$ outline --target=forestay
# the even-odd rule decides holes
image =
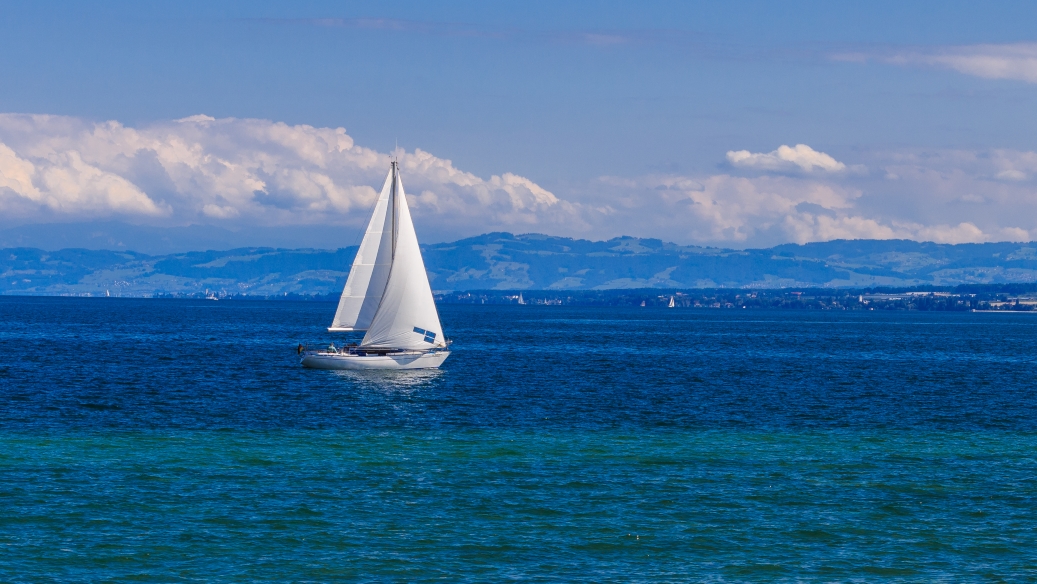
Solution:
[[[360,345],[367,347],[387,347],[407,349],[427,349],[446,346],[437,312],[401,181],[397,173],[390,173],[395,174],[396,188],[392,204],[395,208],[396,222],[396,244],[392,266],[379,307]],[[390,208],[390,226],[392,213]]]
[[[395,173],[390,169],[366,232],[351,269],[339,302],[330,331],[364,331],[368,329],[381,301],[392,266],[392,238],[393,234],[391,206],[393,178]]]

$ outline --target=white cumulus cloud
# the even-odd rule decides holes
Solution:
[[[234,221],[246,225],[362,224],[384,178],[391,154],[398,157],[416,217],[435,216],[437,221],[425,223],[442,235],[471,235],[473,231],[581,224],[577,208],[526,178],[509,173],[482,178],[456,168],[452,162],[421,150],[386,153],[356,145],[344,129],[294,125],[255,119],[218,119],[201,115],[134,128],[112,121],[96,123],[76,118],[57,116],[0,114],[0,211],[8,221],[59,220],[70,218],[117,217],[174,223]]]
[[[657,211],[654,221],[657,230],[665,230],[672,239],[702,243],[722,242],[743,246],[768,245],[790,241],[801,243],[834,239],[893,238],[899,234],[893,228],[874,219],[860,216],[854,206],[863,193],[854,187],[802,177],[776,176],[742,177],[724,174],[697,177],[671,176],[643,177],[640,181],[604,180],[604,184],[620,186],[630,190],[640,189],[644,196],[638,202]],[[627,207],[634,204],[632,196],[622,199]]]
[[[805,144],[798,144],[793,147],[783,145],[770,153],[753,153],[747,150],[729,151],[726,156],[728,162],[733,166],[740,168],[774,171],[788,171],[793,170],[807,172],[841,172],[847,169],[846,165],[825,153],[817,151]]]
[[[996,149],[992,150],[902,150],[865,152],[863,162],[880,172],[767,172],[741,176],[732,174],[662,175],[634,178],[604,177],[595,203],[613,212],[599,214],[596,226],[609,234],[632,233],[685,242],[746,246],[767,246],[789,241],[801,243],[839,239],[887,239],[898,238],[949,243],[1033,240],[1037,229],[1037,152]],[[762,154],[729,153],[727,160],[737,167],[786,170],[796,149]],[[843,169],[864,168],[864,164],[843,164]],[[591,208],[590,201],[583,200],[585,213]],[[619,230],[615,216],[624,217]],[[806,156],[817,151],[803,149]]]

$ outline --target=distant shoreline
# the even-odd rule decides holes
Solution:
[[[711,309],[889,311],[925,311],[999,313],[1037,313],[1037,285],[1004,285],[962,286],[950,289],[892,289],[888,288],[848,289],[805,288],[797,289],[667,289],[649,288],[637,289],[560,291],[556,290],[501,290],[441,291],[434,293],[436,303],[442,305],[540,306],[669,307],[672,298],[674,309]],[[282,294],[276,295],[236,294],[208,291],[189,293],[140,295],[57,294],[4,294],[0,297],[48,298],[148,299],[199,300],[218,302],[310,302],[333,303],[338,301],[339,294]]]

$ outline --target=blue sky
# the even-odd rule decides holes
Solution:
[[[942,241],[1037,240],[1037,115],[1036,5],[1032,3],[612,2],[435,3],[209,2],[2,3],[0,9],[0,170],[0,225],[110,219],[158,225],[211,224],[243,229],[255,224],[293,229],[361,225],[388,155],[398,145],[419,230],[427,240],[445,240],[490,230],[533,231],[597,239],[623,234],[737,247],[847,237],[902,237]],[[338,154],[313,158],[313,139]],[[326,138],[342,127],[352,149]],[[173,146],[182,142],[201,157],[184,159]]]

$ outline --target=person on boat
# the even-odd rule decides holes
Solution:
[[[297,348],[297,354],[301,354],[304,352],[305,348],[305,346],[304,345],[300,343]]]

